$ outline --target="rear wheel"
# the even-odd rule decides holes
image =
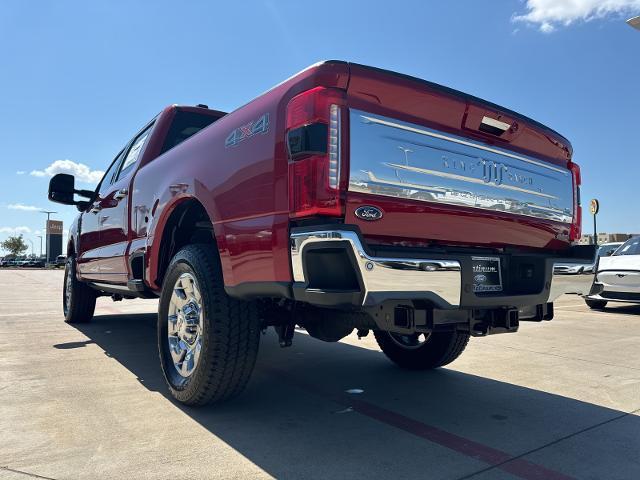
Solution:
[[[63,311],[66,322],[72,324],[89,322],[93,318],[96,302],[96,292],[84,283],[77,280],[76,275],[76,266],[75,257],[69,256],[66,261],[63,291]]]
[[[440,367],[452,362],[464,351],[469,339],[469,334],[458,332],[434,332],[427,334],[417,334],[405,335],[381,331],[374,332],[377,343],[388,358],[402,368],[416,370],[422,370]]]
[[[260,322],[256,305],[252,302],[239,301],[228,296],[225,292],[219,258],[211,247],[204,245],[188,245],[178,252],[169,265],[164,281],[159,305],[158,326],[158,345],[162,369],[172,396],[182,403],[190,405],[203,405],[221,401],[239,394],[245,387],[254,367],[259,345]]]
[[[607,304],[607,301],[585,299],[585,302],[590,309],[600,310],[605,308]]]

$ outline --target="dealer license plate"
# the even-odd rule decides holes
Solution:
[[[502,291],[501,271],[500,264],[500,258],[494,257],[472,257],[473,285],[473,292],[495,292]]]

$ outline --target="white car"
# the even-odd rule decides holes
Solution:
[[[565,274],[570,275],[574,275],[592,272],[593,268],[593,263],[587,263],[579,262],[577,263],[567,262],[565,263],[555,263],[554,266],[553,273],[556,275],[560,275]]]
[[[557,263],[553,265],[553,275],[581,275],[593,271],[593,263],[572,263],[568,262],[566,263]]]
[[[628,240],[610,256],[600,256],[597,266],[597,270],[591,292],[585,299],[588,306],[593,309],[603,309],[608,302],[615,302],[640,303],[640,235]]]
[[[568,275],[593,274],[594,267],[600,257],[611,256],[624,242],[612,242],[600,245],[597,251],[594,261],[589,263],[581,262],[567,262],[554,264],[554,268],[553,273],[557,275]]]

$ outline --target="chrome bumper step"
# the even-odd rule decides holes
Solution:
[[[475,295],[463,277],[464,256],[435,254],[431,257],[393,257],[375,256],[369,253],[357,231],[346,229],[292,231],[290,238],[290,250],[294,287],[299,293],[296,299],[326,306],[337,306],[348,304],[355,306],[368,307],[382,303],[387,300],[429,300],[439,308],[490,308],[542,304],[554,301],[559,296],[566,293],[588,295],[593,279],[593,274],[569,275],[552,275],[554,264],[566,262],[566,259],[546,259],[544,264],[546,279],[540,293],[515,295]],[[344,249],[348,252],[358,277],[358,286],[347,290],[318,288],[311,283],[305,254],[314,250]]]

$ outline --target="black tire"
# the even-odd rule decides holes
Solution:
[[[585,302],[590,309],[599,310],[601,310],[605,308],[607,304],[607,301],[585,299]]]
[[[211,246],[195,244],[184,247],[173,257],[165,276],[159,304],[158,325],[158,347],[162,370],[172,396],[178,401],[187,405],[198,406],[219,402],[235,396],[243,391],[253,370],[258,352],[260,336],[260,320],[255,302],[240,301],[229,296],[225,293],[220,262],[217,253]],[[201,296],[202,316],[201,345],[198,362],[188,377],[182,376],[174,364],[169,348],[168,337],[168,320],[171,297],[177,281],[184,272],[194,276]]]
[[[76,278],[76,266],[75,257],[71,256],[66,260],[63,288],[63,310],[65,322],[71,324],[88,323],[94,315],[97,293],[87,285]]]
[[[393,362],[402,368],[413,370],[423,370],[441,367],[450,363],[460,356],[468,343],[470,334],[458,332],[434,332],[419,346],[408,347],[404,346],[388,332],[375,330],[374,335],[379,346],[385,355]]]

